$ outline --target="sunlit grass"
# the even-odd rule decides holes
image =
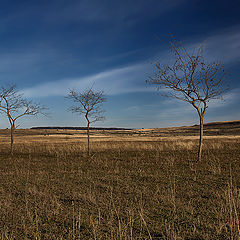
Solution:
[[[117,135],[92,137],[91,148],[91,156],[87,157],[87,145],[83,132],[79,135],[67,135],[61,136],[45,135],[16,135],[15,157],[11,157],[8,153],[9,142],[7,137],[2,136],[0,162],[0,209],[0,233],[1,239],[168,239],[217,239],[239,239],[240,189],[240,154],[240,137],[205,138],[203,157],[203,161],[196,164],[197,137],[174,137],[166,138]]]

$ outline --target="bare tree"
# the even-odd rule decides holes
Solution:
[[[7,87],[1,87],[0,92],[0,112],[6,115],[10,124],[11,149],[10,151],[13,156],[14,148],[14,134],[15,130],[18,126],[16,125],[16,121],[20,118],[31,115],[32,116],[34,116],[40,113],[42,113],[43,114],[46,108],[39,104],[33,102],[24,98],[22,93],[21,93],[17,90],[15,85],[11,85]]]
[[[95,91],[92,86],[91,88],[88,88],[82,92],[78,92],[74,90],[69,90],[69,92],[67,98],[72,99],[76,104],[77,102],[78,106],[72,106],[69,110],[74,113],[77,113],[84,114],[85,118],[87,122],[87,128],[88,148],[88,156],[90,153],[90,124],[97,121],[101,121],[105,119],[103,115],[104,111],[102,108],[102,104],[107,100],[104,96],[104,92],[102,91]]]
[[[192,50],[187,50],[182,43],[178,43],[173,37],[170,43],[170,49],[173,54],[173,62],[163,65],[158,61],[155,65],[155,72],[154,76],[149,78],[146,82],[157,85],[157,90],[164,89],[160,92],[165,96],[175,98],[191,104],[196,110],[198,114],[200,122],[200,134],[198,152],[198,161],[201,161],[203,140],[203,120],[210,100],[214,99],[221,98],[224,92],[227,90],[225,78],[226,74],[223,65],[220,61],[215,61],[208,63],[204,57],[202,45]]]

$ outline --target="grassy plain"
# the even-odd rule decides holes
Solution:
[[[193,129],[184,128],[114,131],[93,131],[91,139],[91,157],[86,156],[87,145],[85,131],[65,130],[17,130],[16,136],[15,154],[12,158],[9,154],[9,143],[8,130],[0,130],[0,239],[92,239],[99,240],[103,239],[130,240],[140,239],[193,240],[240,240],[240,136],[237,128],[208,128],[204,140],[203,161],[195,164],[197,148],[197,132]]]

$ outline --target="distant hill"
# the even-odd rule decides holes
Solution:
[[[240,120],[236,120],[232,121],[223,121],[219,122],[221,121],[216,122],[212,122],[204,124],[204,126],[209,127],[226,127],[224,128],[229,127],[240,126]]]
[[[56,126],[58,127],[33,127],[30,129],[40,129],[42,130],[47,129],[45,130],[49,129],[53,129],[66,130],[87,130],[87,127],[60,127]],[[117,128],[111,127],[107,128],[101,127],[90,127],[90,130],[133,130],[129,128]]]
[[[113,130],[112,134],[135,134],[147,136],[193,136],[199,134],[199,125],[194,125],[192,126],[187,126],[175,127],[163,128],[141,129],[120,128],[108,127],[110,128],[104,127],[91,127],[90,130],[102,131],[106,130],[110,135]],[[204,136],[230,135],[240,135],[240,120],[236,120],[234,121],[212,122],[204,124]],[[61,127],[57,126],[55,127],[33,127],[30,129],[37,130],[86,130],[86,127]]]
[[[212,136],[221,135],[240,135],[240,120],[236,120],[234,121],[213,122],[212,122],[204,124],[204,135]],[[145,135],[151,134],[161,136],[180,136],[185,135],[183,136],[190,135],[198,135],[199,133],[199,125],[195,125],[191,126],[187,126],[175,127],[163,128],[143,129],[137,131],[147,134]]]

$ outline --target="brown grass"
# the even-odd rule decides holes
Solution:
[[[17,134],[15,156],[11,157],[8,153],[9,143],[6,133],[1,135],[0,175],[0,239],[123,239],[159,239],[174,240],[178,239],[193,240],[240,240],[239,220],[240,208],[240,141],[240,137],[213,137],[205,138],[203,161],[196,165],[197,137],[152,137],[146,136],[114,134],[99,132],[97,137],[92,138],[91,149],[91,158],[86,155],[87,146],[84,133],[70,132],[74,135],[65,134],[45,135],[38,131],[25,131]]]

